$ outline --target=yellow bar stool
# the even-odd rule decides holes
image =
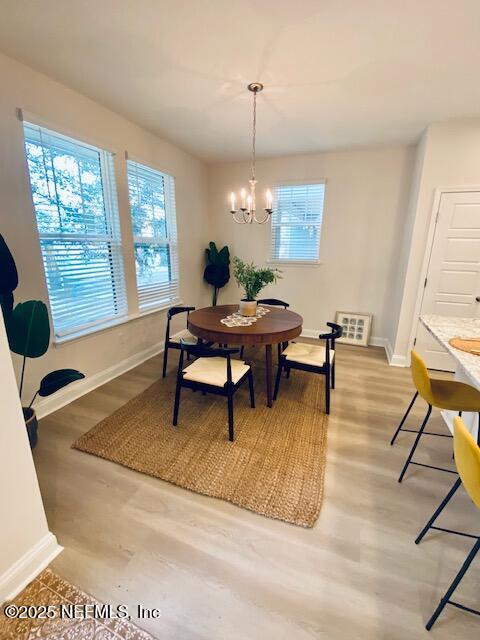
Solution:
[[[477,412],[479,416],[479,428],[478,433],[480,439],[480,390],[461,382],[449,380],[443,380],[431,378],[424,361],[416,351],[412,350],[411,355],[411,372],[416,392],[391,441],[392,446],[401,431],[413,431],[402,427],[416,399],[420,395],[428,404],[427,412],[419,430],[413,432],[418,433],[397,482],[401,482],[410,464],[452,473],[457,473],[451,470],[417,462],[412,459],[422,434],[448,437],[452,437],[448,434],[440,434],[424,431],[433,407],[456,412],[460,415],[464,412]]]
[[[442,531],[475,539],[476,541],[459,571],[426,625],[426,629],[430,630],[446,605],[450,604],[458,608],[480,616],[480,611],[471,608],[451,600],[454,592],[480,549],[480,537],[461,532],[434,526],[434,523],[460,485],[463,484],[465,490],[476,506],[480,509],[480,448],[476,443],[461,418],[457,417],[454,420],[454,456],[459,475],[459,477],[432,517],[414,542],[418,545],[429,529]]]

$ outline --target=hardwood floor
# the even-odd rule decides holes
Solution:
[[[413,393],[409,370],[389,367],[382,349],[337,346],[337,388],[332,394],[325,499],[317,525],[311,531],[265,518],[221,501],[204,497],[69,448],[73,440],[161,376],[161,357],[156,357],[43,420],[35,460],[50,526],[66,549],[51,566],[56,572],[102,601],[161,608],[161,619],[133,621],[163,640],[301,640],[321,637],[330,640],[401,640],[421,638],[471,640],[480,634],[480,619],[449,606],[429,634],[423,626],[472,545],[471,540],[438,532],[430,533],[418,548],[413,542],[416,535],[455,480],[450,474],[412,467],[401,486],[396,481],[414,435],[402,434],[394,447],[389,446],[390,437]],[[442,519],[443,525],[477,534],[480,529],[480,515],[461,489]],[[451,439],[424,437],[416,459],[452,466]],[[478,556],[457,593],[457,601],[480,608],[480,560]],[[430,427],[445,430],[439,412],[434,412]],[[419,401],[410,424],[418,423],[425,409]],[[271,420],[280,419],[273,406]]]

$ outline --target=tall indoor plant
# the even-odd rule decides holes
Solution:
[[[204,272],[204,280],[213,286],[213,296],[212,305],[216,306],[219,289],[226,285],[230,278],[230,255],[228,247],[224,246],[219,252],[214,241],[209,243],[209,247],[205,250],[207,263]]]
[[[47,307],[42,301],[32,300],[14,305],[14,292],[18,285],[18,273],[14,259],[2,235],[0,235],[0,301],[9,343],[11,351],[22,357],[22,363],[19,390],[20,400],[23,393],[27,359],[42,357],[48,349],[50,340],[50,326]],[[37,396],[47,397],[74,381],[84,378],[83,374],[74,369],[60,369],[51,372],[42,378],[38,389],[27,406],[23,406],[23,413],[30,443],[32,449],[36,445],[38,425],[35,411],[32,406]]]
[[[257,304],[256,299],[261,290],[268,284],[276,282],[281,276],[281,270],[274,268],[260,268],[251,263],[247,263],[235,256],[233,260],[234,266],[234,275],[238,284],[244,291],[244,297],[240,300],[239,311],[241,315],[248,316],[256,316]]]

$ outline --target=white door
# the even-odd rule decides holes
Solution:
[[[441,196],[422,304],[421,315],[432,314],[453,317],[480,318],[480,191],[444,193]],[[455,367],[453,359],[427,331],[422,324],[418,323],[415,347],[425,360],[429,368],[454,372]]]

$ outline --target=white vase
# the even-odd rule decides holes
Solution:
[[[239,313],[243,316],[251,317],[256,315],[257,309],[257,300],[251,301],[242,299],[239,304]]]

